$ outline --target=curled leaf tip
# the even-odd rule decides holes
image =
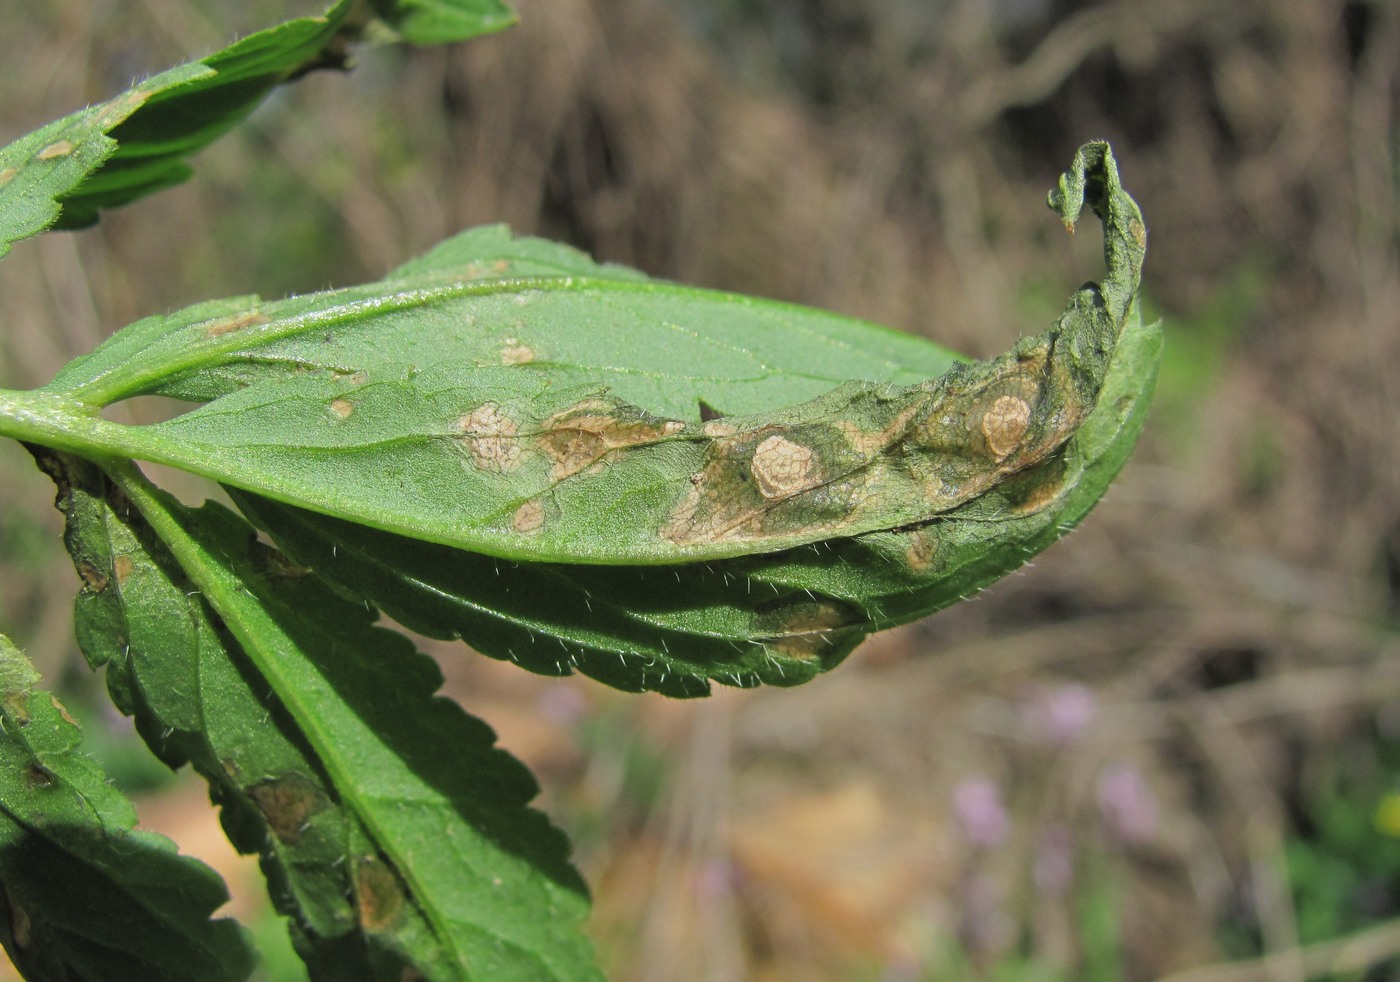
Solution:
[[[1047,195],[1047,205],[1059,215],[1067,230],[1072,233],[1085,204],[1105,223],[1104,253],[1109,275],[1104,284],[1114,295],[1114,315],[1120,318],[1126,313],[1126,305],[1136,290],[1146,249],[1147,232],[1138,206],[1122,187],[1116,162],[1107,141],[1097,140],[1082,145],[1076,153],[1068,170],[1060,176],[1056,187]]]
[[[1060,176],[1056,187],[1048,193],[1047,202],[1050,208],[1058,213],[1067,229],[1072,233],[1086,200],[1095,212],[1101,212],[1105,198],[1118,189],[1119,180],[1116,163],[1108,143],[1100,140],[1084,144],[1077,151],[1069,169]]]

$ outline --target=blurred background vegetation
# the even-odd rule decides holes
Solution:
[[[819,305],[904,328],[983,357],[1045,327],[1074,287],[1099,272],[1097,232],[1068,239],[1043,205],[1044,192],[1086,138],[1108,137],[1151,228],[1145,309],[1166,322],[1169,352],[1149,432],[1123,477],[1078,533],[973,602],[870,642],[833,675],[799,690],[732,692],[693,704],[619,695],[584,680],[543,680],[433,642],[455,695],[542,776],[544,805],[570,833],[595,892],[594,936],[615,979],[1271,980],[1400,978],[1400,216],[1400,3],[1385,0],[514,0],[522,23],[504,34],[448,50],[368,52],[348,78],[317,74],[280,93],[242,128],[200,156],[194,182],[106,217],[98,229],[23,242],[0,266],[0,386],[30,387],[128,321],[215,295],[291,293],[370,279],[463,226],[500,220],[659,276]],[[276,937],[253,866],[228,856],[200,787],[162,773],[112,712],[74,647],[69,616],[76,579],[59,542],[51,488],[18,446],[0,446],[0,623],[66,697],[114,775],[142,795],[143,818],[226,871],[240,911]],[[320,5],[222,0],[0,0],[0,140],[120,90],[141,74],[211,51],[241,32]],[[209,491],[175,476],[171,487],[193,501]],[[284,953],[269,960],[268,978],[292,978]]]

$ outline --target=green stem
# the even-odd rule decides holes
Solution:
[[[134,456],[125,428],[102,419],[95,408],[66,396],[40,391],[17,391],[0,389],[0,435],[22,441],[76,454],[88,459],[102,459],[120,456]]]

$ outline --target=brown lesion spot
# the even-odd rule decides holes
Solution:
[[[1142,222],[1135,217],[1129,220],[1128,228],[1129,232],[1139,249],[1145,250],[1147,245],[1147,230]]]
[[[999,395],[981,417],[980,429],[989,451],[999,460],[1004,459],[1017,449],[1029,426],[1032,406],[1024,399],[1015,395]]]
[[[391,865],[379,856],[370,855],[356,858],[354,876],[355,898],[358,921],[362,929],[371,933],[378,933],[394,927],[407,904],[406,890],[398,875]]]
[[[544,507],[538,500],[532,499],[521,504],[512,515],[512,527],[515,532],[528,535],[537,532],[544,526],[546,518]]]
[[[86,587],[94,593],[101,593],[106,589],[109,583],[109,577],[98,567],[89,561],[84,560],[77,564],[77,570]]]
[[[799,599],[783,599],[759,614],[758,625],[765,635],[764,643],[773,653],[801,661],[819,661],[850,639],[853,632],[860,632],[865,621],[853,607],[832,598],[810,599],[805,596]]]
[[[135,570],[135,564],[132,558],[128,555],[123,554],[115,557],[113,565],[115,578],[119,587],[124,586],[125,582]]]
[[[683,422],[651,416],[639,408],[599,398],[586,400],[549,418],[535,437],[539,447],[553,463],[552,479],[558,481],[586,470],[614,451],[650,444],[682,434],[687,429]]]
[[[463,435],[473,463],[478,469],[498,473],[507,473],[516,470],[523,461],[523,453],[519,441],[519,428],[515,421],[503,413],[496,402],[486,402],[459,419],[457,425]]]
[[[81,730],[82,727],[78,720],[72,716],[63,704],[55,697],[51,695],[50,700],[51,705],[69,725]]]
[[[786,498],[819,485],[822,481],[820,464],[813,449],[776,434],[765,439],[755,448],[751,463],[753,477],[763,497],[770,500]]]
[[[306,830],[312,817],[327,806],[329,801],[314,781],[298,773],[292,772],[280,777],[260,782],[245,789],[277,840],[285,844],[295,844]]]
[[[1008,483],[1007,493],[1012,503],[1013,514],[1027,515],[1040,511],[1053,504],[1066,489],[1067,468],[1063,453],[1060,453],[1041,464],[1018,475]]]
[[[11,167],[0,169],[0,187],[2,187],[10,182],[18,173],[18,169]]]
[[[870,478],[869,459],[853,446],[841,428],[827,423],[787,426],[767,425],[710,440],[702,467],[690,477],[690,487],[676,505],[660,533],[668,541],[683,546],[702,542],[737,541],[818,531],[832,533],[848,522]]]
[[[43,161],[65,157],[73,153],[77,146],[72,141],[64,139],[55,142],[42,149],[36,154],[35,159]]]
[[[354,405],[350,400],[343,397],[339,397],[331,401],[329,405],[331,412],[341,419],[349,417],[354,412]]]
[[[216,322],[205,329],[206,338],[215,338],[239,331],[252,326],[268,323],[270,319],[266,314],[251,312],[233,318]]]
[[[910,570],[916,573],[925,573],[932,568],[937,552],[937,538],[931,530],[926,528],[920,528],[906,532],[907,544],[905,552],[905,559]]]
[[[536,355],[533,349],[516,338],[507,338],[504,342],[500,355],[502,365],[511,366],[529,364],[535,360]]]

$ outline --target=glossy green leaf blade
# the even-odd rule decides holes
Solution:
[[[516,18],[509,8],[498,0],[373,0],[373,5],[379,17],[396,31],[403,40],[416,45],[442,44],[500,30],[514,23]]]
[[[577,927],[586,907],[583,884],[567,861],[567,842],[528,802],[539,790],[527,770],[493,745],[494,733],[451,703],[432,695],[442,681],[436,666],[399,635],[372,627],[373,611],[338,599],[313,578],[256,544],[246,523],[216,505],[190,513],[131,475],[122,484],[242,650],[261,684],[270,687],[285,712],[285,723],[313,754],[330,796],[351,818],[339,869],[348,878],[355,919],[373,978],[397,978],[408,964],[430,979],[595,979],[589,946]],[[301,784],[287,792],[295,803]]]
[[[138,321],[65,369],[45,388],[103,404],[133,395],[153,393],[200,401],[237,395],[247,388],[307,380],[338,384],[335,393],[353,395],[362,384],[404,376],[408,385],[429,394],[438,377],[460,378],[460,386],[601,390],[655,413],[699,417],[699,402],[730,415],[770,410],[815,396],[853,377],[910,382],[946,371],[956,356],[918,338],[813,309],[654,281],[621,267],[595,264],[577,251],[536,239],[512,239],[502,226],[464,232],[374,284],[277,301],[234,298]]]
[[[398,635],[372,628],[373,612],[339,600],[281,556],[253,542],[248,526],[222,508],[189,514],[132,478],[129,488],[186,549],[196,549],[178,522],[210,532],[220,562],[237,560],[250,606],[274,611],[280,624],[306,641],[294,648],[284,634],[275,673],[260,671],[245,647],[229,636],[205,603],[209,592],[190,580],[122,493],[97,468],[72,456],[38,452],[39,460],[57,482],[68,525],[66,540],[85,585],[77,604],[78,637],[94,666],[105,665],[114,699],[171,767],[189,761],[208,779],[234,845],[260,854],[278,908],[291,917],[297,947],[318,979],[397,979],[414,970],[432,979],[515,977],[590,978],[588,948],[577,932],[584,888],[567,862],[567,843],[527,802],[538,790],[520,764],[492,746],[491,731],[432,693],[440,682],[435,666]],[[548,926],[522,921],[488,937],[474,918],[495,928],[535,901],[557,912]],[[462,951],[490,950],[464,970]],[[404,888],[396,864],[411,867],[412,890]],[[521,937],[541,943],[534,952],[510,946]],[[424,743],[454,751],[428,758]],[[430,917],[442,905],[453,905],[452,917]],[[425,843],[445,835],[456,849]],[[473,974],[492,964],[504,975]],[[426,851],[432,870],[416,873]],[[576,971],[555,971],[555,963],[579,965]]]
[[[135,809],[80,749],[80,729],[51,695],[31,689],[37,678],[22,654],[0,635],[0,809],[0,938],[15,965],[31,980],[124,979],[181,982],[190,979],[243,980],[252,972],[253,954],[240,928],[233,922],[210,917],[229,897],[220,876],[197,860],[179,855],[169,839],[135,829]]]
[[[490,471],[473,468],[461,421],[488,403],[528,403],[565,410],[601,394],[700,424],[701,404],[728,414],[762,411],[812,398],[854,375],[909,383],[942,372],[954,361],[946,351],[911,337],[818,311],[603,273],[443,283],[443,271],[426,267],[412,281],[397,277],[379,286],[238,308],[235,300],[211,316],[209,304],[183,315],[140,322],[61,374],[48,388],[99,403],[145,391],[216,401],[171,423],[131,433],[131,454],[176,463],[259,492],[425,538],[523,557],[545,558],[552,547],[501,535],[493,511],[529,496]],[[535,487],[551,484],[551,465],[537,459],[528,474]],[[386,486],[379,477],[398,473],[408,482]],[[342,487],[350,499],[335,503],[325,496]],[[387,494],[392,513],[372,500]],[[466,261],[458,276],[481,267]]]
[[[191,172],[184,160],[239,124],[273,88],[314,68],[340,66],[344,57],[336,50],[342,26],[354,0],[338,0],[322,16],[298,18],[255,33],[199,62],[209,73],[179,85],[163,87],[110,133],[118,148],[99,171],[62,197],[63,212],[57,226],[72,227],[94,223],[100,209],[119,206],[187,178]]]

